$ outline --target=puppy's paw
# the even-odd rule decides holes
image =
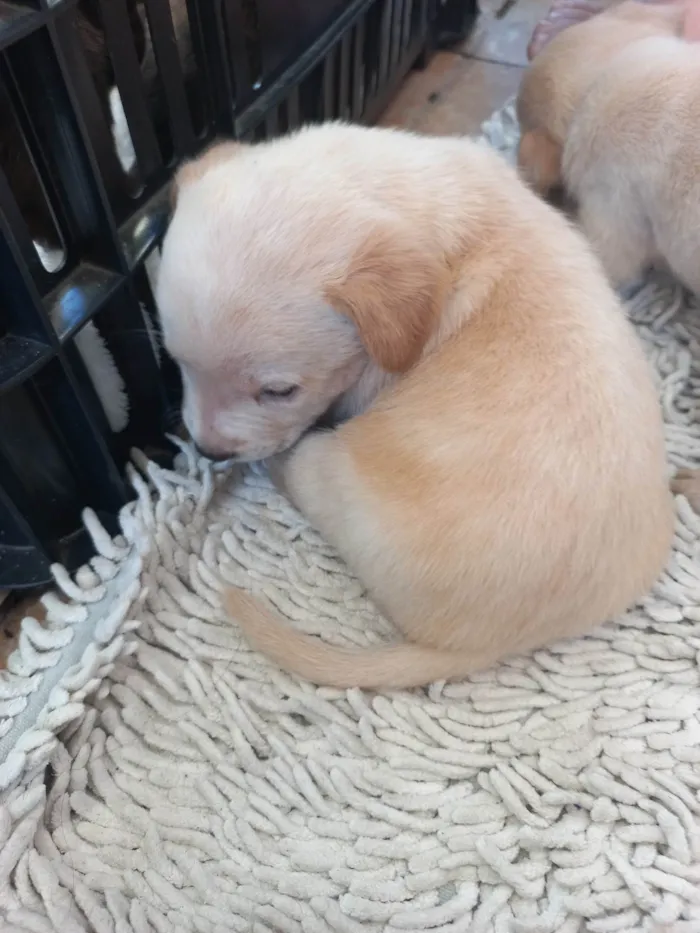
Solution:
[[[671,490],[676,495],[682,495],[686,498],[693,509],[700,515],[700,470],[680,469],[671,481]]]

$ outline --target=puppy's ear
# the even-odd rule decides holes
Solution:
[[[521,138],[518,150],[518,167],[523,178],[540,196],[545,196],[561,184],[561,166],[562,148],[543,130],[533,130],[524,134]]]
[[[200,179],[212,168],[219,164],[230,161],[247,148],[247,144],[237,141],[215,142],[199,156],[195,159],[184,162],[177,170],[172,181],[169,194],[171,211],[175,209],[180,192],[189,185]]]
[[[448,269],[426,250],[421,250],[406,233],[394,229],[378,231],[368,238],[353,260],[348,275],[342,283],[333,283],[325,290],[328,302],[352,320],[369,355],[378,366],[390,373],[403,373],[416,363],[439,318],[442,302],[447,290]]]

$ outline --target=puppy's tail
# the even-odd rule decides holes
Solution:
[[[444,652],[406,643],[374,649],[343,649],[324,643],[315,637],[296,631],[260,601],[239,589],[228,589],[224,596],[224,604],[234,620],[238,623],[252,646],[284,669],[319,685],[343,688],[409,688],[468,674],[472,671],[490,666],[497,658],[474,658],[464,654]]]

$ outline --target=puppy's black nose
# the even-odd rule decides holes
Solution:
[[[223,462],[235,458],[236,456],[235,452],[221,453],[208,450],[196,442],[194,442],[195,448],[200,456],[204,457],[214,462]]]

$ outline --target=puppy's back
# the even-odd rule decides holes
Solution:
[[[592,139],[604,151],[615,150],[626,156],[632,155],[627,147],[633,143],[636,147],[635,164],[646,165],[661,178],[677,183],[680,172],[685,180],[688,167],[685,163],[689,150],[700,150],[700,44],[691,44],[674,37],[652,37],[634,44],[620,52],[591,87],[582,104],[572,129],[571,152],[573,157],[574,137],[577,145],[592,145]],[[697,175],[697,159],[692,167]]]
[[[340,430],[336,468],[353,494],[342,513],[352,512],[352,533],[367,536],[352,562],[386,611],[412,637],[432,644],[425,627],[439,622],[439,643],[483,658],[498,652],[493,637],[507,638],[512,650],[526,650],[553,637],[575,635],[623,610],[652,584],[668,553],[672,522],[659,403],[640,344],[585,241],[563,219],[529,193],[507,190],[518,199],[505,204],[490,250],[503,258],[498,281],[477,314],[377,402],[374,408]],[[465,265],[464,303],[481,288],[477,263]],[[533,233],[525,250],[520,224],[528,222]]]
[[[690,288],[700,293],[700,225],[700,45],[672,37],[654,37],[637,42],[620,53],[588,91],[573,120],[563,154],[562,173],[567,188],[582,205],[593,195],[611,212],[630,217],[634,212],[648,231],[650,261],[663,262]]]
[[[517,103],[518,117],[523,130],[545,129],[557,143],[561,144],[565,141],[570,121],[585,93],[619,53],[637,41],[656,36],[673,36],[679,34],[683,20],[683,8],[677,3],[644,5],[637,2],[625,2],[589,20],[564,30],[551,41],[527,69],[520,86]]]

